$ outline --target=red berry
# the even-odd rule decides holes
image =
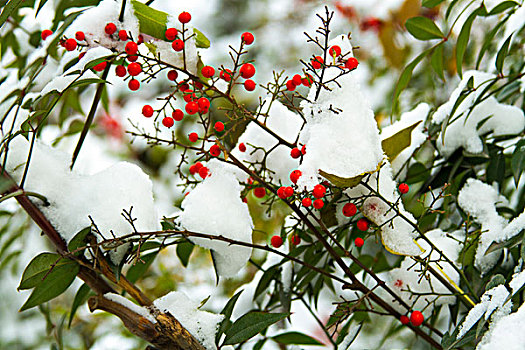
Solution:
[[[194,143],[198,141],[198,134],[194,132],[193,132],[188,135],[188,137],[189,141],[193,143]]]
[[[311,61],[312,67],[315,69],[320,69],[322,65],[324,62],[323,58],[321,56],[317,56],[312,59]]]
[[[197,102],[200,111],[201,110],[206,113],[210,106],[210,102],[207,98],[203,97],[202,97],[198,99]]]
[[[191,175],[193,175],[198,172],[196,169],[195,165],[191,165],[189,168],[189,171]]]
[[[84,41],[85,40],[85,36],[84,32],[80,31],[77,31],[75,35],[76,40],[80,41]]]
[[[241,37],[242,41],[247,45],[251,45],[254,41],[254,36],[253,34],[249,32],[246,32],[241,35]]]
[[[178,72],[175,70],[170,70],[167,75],[168,79],[172,81],[175,81],[176,80],[178,76]]]
[[[341,53],[341,48],[337,45],[333,45],[335,46],[330,47],[329,52],[330,56],[334,56],[336,57],[340,55]]]
[[[296,87],[295,82],[294,84],[293,80],[288,80],[286,83],[287,90],[290,91],[294,91]]]
[[[67,51],[72,51],[76,49],[77,45],[77,41],[74,39],[70,38],[65,41],[65,45],[64,46]]]
[[[359,63],[357,59],[353,57],[352,57],[348,59],[345,64],[345,68],[352,70],[356,68],[358,68],[357,67]]]
[[[306,146],[304,145],[303,144],[301,148],[301,152],[304,156],[306,153]]]
[[[361,238],[359,237],[354,240],[354,245],[355,243],[356,247],[362,247],[364,244],[364,240]]]
[[[293,196],[294,192],[293,188],[288,186],[284,188],[284,194],[285,194],[287,198]]]
[[[197,81],[193,82],[193,84],[195,88],[196,89],[201,90],[203,88],[203,84],[199,82],[195,82]]]
[[[195,168],[197,172],[203,167],[203,164],[200,162],[198,162],[194,164]]]
[[[179,87],[179,91],[184,92],[189,90],[189,85],[186,83],[180,83],[178,89]]]
[[[142,114],[146,117],[148,118],[152,116],[154,112],[152,106],[148,105],[144,105],[142,109]]]
[[[125,41],[128,40],[128,35],[126,31],[124,30],[120,30],[118,33],[119,38],[121,41]]]
[[[178,32],[176,28],[168,28],[165,32],[165,36],[168,41],[172,41],[175,40],[178,34]]]
[[[190,102],[186,104],[185,109],[188,114],[192,115],[198,112],[199,108],[198,104],[194,102]]]
[[[301,177],[302,173],[300,170],[295,170],[290,173],[290,179],[295,185],[300,177]]]
[[[282,245],[283,241],[281,237],[277,235],[273,236],[272,236],[271,240],[271,244],[274,248],[278,248]]]
[[[295,74],[292,79],[293,83],[297,86],[301,85],[302,81],[302,79],[300,75],[299,74]]]
[[[287,197],[285,193],[285,187],[280,187],[279,189],[278,187],[277,193],[278,197],[282,199],[288,198]]]
[[[201,70],[202,75],[206,78],[208,78],[212,77],[215,73],[215,69],[213,67],[209,66],[204,66]]]
[[[319,209],[321,209],[324,205],[324,201],[321,199],[317,199],[313,201],[313,204],[314,208]]]
[[[126,53],[129,55],[136,55],[138,51],[138,46],[135,42],[129,41],[131,42],[126,43],[125,48]]]
[[[362,218],[363,219],[359,219],[356,224],[357,228],[362,231],[367,231],[369,226],[369,224],[367,220]]]
[[[259,198],[263,198],[266,194],[266,189],[263,187],[258,187],[254,189],[253,192],[255,196],[255,197]]]
[[[316,198],[323,198],[326,193],[326,187],[320,184],[318,184],[314,186],[313,192],[313,196]]]
[[[131,56],[127,56],[126,59],[130,62],[134,62],[138,60],[138,56],[136,55],[129,55]]]
[[[174,125],[174,119],[170,117],[164,117],[162,121],[162,123],[165,127],[170,128]]]
[[[377,33],[380,30],[383,23],[380,19],[373,17],[368,17],[363,20],[360,25],[360,29],[363,31],[371,30],[375,30]]]
[[[214,124],[214,128],[217,132],[221,132],[224,131],[224,124],[221,122],[219,121]]]
[[[184,115],[183,111],[180,109],[176,109],[172,112],[172,116],[175,121],[181,121],[183,119]]]
[[[211,146],[209,152],[212,156],[217,157],[220,155],[221,151],[220,146],[215,144]]]
[[[115,33],[117,29],[115,24],[113,23],[107,23],[105,27],[105,33],[109,35],[111,35]]]
[[[409,190],[409,186],[405,183],[400,183],[402,184],[399,184],[398,188],[400,193],[402,194],[406,194]]]
[[[255,90],[256,86],[256,84],[253,80],[249,79],[248,79],[244,82],[244,86],[247,91],[251,91]]]
[[[291,242],[292,244],[297,246],[298,245],[301,243],[301,240],[299,236],[297,235],[293,235],[291,238]]]
[[[291,153],[291,157],[295,159],[299,158],[301,155],[301,153],[299,149],[295,147],[295,148],[292,149],[290,155]]]
[[[116,75],[120,77],[124,77],[127,73],[126,68],[122,65],[117,65],[115,71],[116,71]]]
[[[135,62],[128,64],[128,72],[131,76],[135,76],[139,75],[142,71],[142,68],[140,64]]]
[[[310,207],[312,204],[312,200],[309,198],[307,197],[302,200],[302,205],[305,207]]]
[[[140,86],[140,82],[139,81],[135,79],[131,79],[128,84],[129,89],[133,91],[134,91],[138,90]]]
[[[232,71],[229,69],[223,69],[225,70],[221,70],[220,75],[219,73],[220,78],[228,82],[231,80],[232,75]]]
[[[400,321],[403,325],[407,325],[410,321],[408,316],[404,315],[400,316]]]
[[[245,152],[246,150],[246,145],[244,143],[240,143],[238,147],[240,152]]]
[[[413,311],[410,316],[410,322],[411,322],[413,326],[419,326],[424,322],[424,318],[423,314],[419,311]]]
[[[239,71],[241,76],[242,77],[246,79],[253,77],[256,71],[254,66],[250,63],[246,63],[242,65]]]
[[[190,22],[191,18],[191,14],[187,12],[183,12],[179,14],[178,19],[181,23],[186,23]]]
[[[311,75],[307,74],[305,78],[302,79],[302,84],[307,87],[310,87],[313,81],[313,77]]]
[[[184,42],[182,40],[178,39],[172,42],[172,46],[173,50],[177,51],[178,52],[182,51],[184,48]]]
[[[187,102],[188,103],[193,101],[194,97],[195,97],[197,96],[193,93],[186,93],[188,94],[184,94],[183,98],[185,102]]]
[[[51,30],[47,29],[46,29],[42,31],[41,36],[42,40],[47,40],[45,39],[54,33]]]
[[[94,66],[93,69],[98,72],[99,72],[103,71],[106,67],[107,66],[107,62],[105,61],[102,62]]]
[[[203,166],[203,167],[198,170],[198,173],[201,178],[204,179],[209,176],[209,170],[208,168]]]
[[[137,44],[141,45],[139,44],[142,44],[144,41],[144,39],[142,35],[140,34],[138,35]]]
[[[344,216],[349,217],[354,216],[357,212],[357,207],[352,203],[346,203],[343,207],[342,211]]]

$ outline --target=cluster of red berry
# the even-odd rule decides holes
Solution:
[[[404,315],[400,316],[400,322],[404,325],[406,325],[410,323],[414,326],[417,327],[424,323],[424,315],[419,311],[413,311],[410,316],[410,319],[408,316]]]

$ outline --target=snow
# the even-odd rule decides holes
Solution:
[[[77,81],[79,82],[84,80],[93,79],[101,79],[96,75],[92,71],[88,70],[83,73],[84,74],[78,75],[64,75],[58,76],[52,79],[49,83],[45,85],[40,94],[42,97],[50,92],[55,91],[61,93],[69,87],[73,83]]]
[[[222,236],[234,240],[251,243],[253,225],[247,204],[241,201],[241,187],[236,176],[237,170],[233,166],[223,163],[216,159],[212,159],[206,165],[212,174],[201,182],[187,195],[182,203],[183,212],[179,216],[180,224],[189,231]],[[247,263],[251,255],[252,248],[248,247],[228,244],[227,242],[203,238],[189,237],[191,241],[205,248],[213,250],[218,272],[223,277],[233,277]]]
[[[509,285],[512,291],[512,295],[515,295],[525,284],[525,271],[520,271],[522,272],[516,273],[514,274],[511,281],[510,280]]]
[[[414,261],[407,256],[402,262],[399,268],[395,268],[388,272],[387,284],[408,303],[410,303],[415,300],[412,293],[430,293],[445,294],[449,296],[425,295],[419,298],[413,307],[416,309],[423,309],[429,303],[434,302],[436,306],[449,304],[453,304],[457,301],[455,296],[450,296],[451,293],[435,276],[428,274],[429,280],[425,277],[421,278],[421,267],[418,265],[414,265]],[[456,262],[462,247],[455,240],[461,237],[461,232],[455,232],[449,237],[446,233],[439,229],[435,229],[425,233],[425,236],[432,242],[448,257],[454,262]],[[430,260],[433,261],[429,265],[442,274],[447,280],[450,279],[458,286],[460,282],[460,277],[453,267],[447,263],[443,262],[436,263],[435,261],[440,259],[440,254],[436,251],[432,251],[431,247],[423,239],[419,239],[418,243],[425,251],[421,258],[426,258],[430,253]]]
[[[96,6],[88,9],[81,14],[76,19],[66,31],[65,35],[70,38],[74,37],[77,31],[83,31],[85,35],[85,42],[90,47],[102,46],[111,49],[123,50],[126,43],[125,41],[115,40],[106,34],[104,30],[107,23],[113,23],[117,26],[117,31],[124,29],[129,33],[134,40],[137,40],[139,33],[139,23],[137,18],[135,17],[133,7],[128,0],[126,5],[123,22],[119,22],[119,17],[121,8],[120,3],[113,0],[103,0]]]
[[[183,292],[173,291],[154,301],[153,304],[162,312],[168,312],[174,316],[207,350],[216,350],[215,339],[215,335],[218,329],[219,323],[223,320],[224,316],[205,311],[199,309],[200,302],[192,300]]]
[[[112,293],[107,293],[103,296],[109,300],[120,304],[135,313],[146,319],[152,323],[157,323],[156,319],[152,316],[149,310],[134,303],[130,300],[118,294]]]
[[[398,121],[393,124],[383,128],[380,135],[382,140],[384,140],[392,136],[398,132],[411,126],[420,121],[422,121],[412,130],[411,137],[411,144],[396,156],[396,157],[391,163],[392,170],[394,174],[398,174],[408,160],[413,157],[413,153],[427,140],[427,135],[424,131],[424,122],[430,110],[430,106],[425,103],[421,103],[410,111],[403,113]]]
[[[481,301],[470,310],[461,326],[460,330],[457,337],[458,339],[464,336],[483,316],[487,320],[495,310],[501,308],[507,301],[509,294],[504,285],[499,285],[485,292],[481,297]]]
[[[496,210],[496,204],[500,203],[502,199],[498,191],[493,187],[479,180],[470,178],[458,194],[458,203],[461,208],[474,218],[474,221],[478,223],[482,226],[479,242],[475,257],[475,266],[479,268],[483,272],[488,271],[498,260],[501,254],[501,250],[486,254],[485,253],[487,249],[493,241],[498,242],[505,239],[502,233],[507,223],[506,219],[500,216]]]
[[[36,141],[25,184],[23,189],[43,194],[49,200],[50,206],[45,207],[40,200],[31,198],[67,242],[80,230],[92,224],[87,215],[91,216],[105,238],[112,238],[110,231],[117,237],[132,233],[132,227],[121,215],[123,209],[128,210],[133,206],[132,216],[137,219],[134,223],[138,231],[153,231],[159,229],[152,193],[152,184],[148,176],[136,165],[126,162],[119,162],[104,170],[91,175],[69,170],[71,155]],[[27,157],[29,144],[25,139],[19,137],[11,141],[6,170],[18,181],[21,179]],[[124,245],[109,253],[115,263],[119,263],[128,247]]]
[[[288,142],[293,143],[296,139],[302,125],[303,121],[299,115],[291,111],[280,102],[276,100],[272,101],[269,96],[264,102],[264,107],[267,117],[261,116],[258,120],[271,130]],[[246,164],[257,162],[262,162],[264,158],[264,153],[260,147],[268,151],[278,144],[278,140],[266,131],[255,122],[250,122],[243,133],[239,138],[237,144],[244,143],[246,147],[246,152],[240,152],[237,147],[232,151],[232,155]],[[285,185],[291,185],[289,174],[298,167],[298,161],[290,157],[290,150],[287,146],[279,145],[267,156],[265,166],[272,172],[267,175],[273,182]]]
[[[525,18],[525,6],[522,4],[521,6],[517,7],[515,12],[510,16],[505,25],[504,24],[505,29],[502,41],[507,39],[510,35],[516,33],[523,27],[524,23],[523,18]],[[524,1],[519,1],[522,3]],[[502,45],[497,45],[500,46]]]
[[[436,143],[439,151],[445,156],[451,155],[457,149],[462,147],[469,153],[481,153],[483,149],[483,143],[480,137],[491,132],[493,136],[499,136],[519,134],[525,128],[525,117],[523,111],[518,107],[500,103],[492,96],[485,99],[470,111],[470,107],[474,104],[486,87],[496,76],[489,73],[472,70],[464,73],[463,78],[456,89],[451,94],[449,101],[440,106],[434,114],[432,120],[434,124],[439,124],[445,121],[450,114],[461,92],[465,89],[470,78],[473,78],[475,91],[471,92],[461,103],[450,120],[445,133],[440,135]]]
[[[303,101],[301,105],[307,122],[300,135],[300,143],[306,144],[306,153],[299,168],[303,174],[298,182],[300,188],[305,187],[310,191],[318,182],[318,169],[331,174],[346,178],[351,178],[367,172],[375,171],[383,158],[383,152],[380,141],[378,128],[370,105],[362,93],[358,82],[353,73],[349,73],[338,79],[339,87],[334,82],[326,84],[332,91],[322,90],[316,102],[315,100],[316,88],[312,87],[308,96],[308,101]],[[329,45],[339,45],[343,52],[351,52],[348,57],[352,57],[352,47],[345,34],[329,42]],[[335,67],[325,70],[325,81],[329,81],[342,71]],[[337,113],[331,110],[338,108],[342,110]]]
[[[520,306],[516,312],[503,317],[498,321],[492,323],[489,330],[478,345],[476,349],[481,350],[501,349],[510,350],[519,350],[523,349],[523,344],[525,344],[525,334],[523,330],[525,327],[525,304]]]

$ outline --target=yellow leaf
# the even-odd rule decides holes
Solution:
[[[421,122],[420,120],[412,125],[383,140],[382,145],[383,150],[387,156],[389,161],[391,162],[406,148],[410,146],[411,142],[411,133]]]

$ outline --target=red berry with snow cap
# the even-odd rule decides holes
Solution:
[[[273,235],[271,239],[271,244],[274,248],[278,248],[282,246],[283,241],[281,237],[277,235]]]

